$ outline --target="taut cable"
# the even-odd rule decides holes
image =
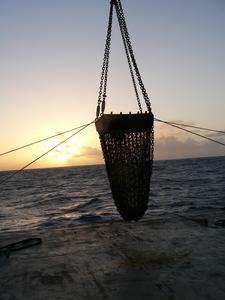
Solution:
[[[61,145],[66,142],[74,136],[89,126],[95,122],[96,121],[93,121],[85,125],[77,131],[64,140],[53,147],[46,152],[41,155],[23,167],[21,169],[17,170],[11,174],[7,176],[1,181],[0,180],[0,185],[4,183],[16,175],[21,172],[29,166],[31,165],[40,159],[44,156],[48,154],[48,153],[52,151]]]
[[[159,122],[164,123],[171,126],[184,131],[186,132],[197,136],[208,140],[221,145],[224,146],[225,146],[225,143],[218,141],[208,137],[194,132],[184,128],[179,127],[181,126],[173,125],[175,124],[167,121],[165,121],[155,118],[154,120]]]

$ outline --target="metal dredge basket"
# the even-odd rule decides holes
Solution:
[[[124,220],[139,220],[144,214],[147,209],[150,185],[150,180],[152,171],[153,155],[153,113],[148,113],[146,114],[103,114],[96,122],[96,128],[99,134],[101,144],[109,180],[115,204],[119,212]]]
[[[120,0],[111,0],[107,33],[102,69],[96,115],[96,128],[99,134],[109,180],[115,204],[122,217],[126,220],[139,220],[144,214],[147,209],[153,160],[154,139],[153,134],[153,122],[154,118],[151,109],[151,104],[140,74],[134,55],[121,2]],[[135,92],[139,109],[139,113],[135,114],[104,114],[105,109],[110,49],[113,15],[114,7],[116,12],[120,30]],[[136,80],[137,80],[148,112],[143,114]]]

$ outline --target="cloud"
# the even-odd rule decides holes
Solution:
[[[204,139],[195,135],[185,131],[188,130],[192,132],[215,140],[220,142],[225,143],[225,134],[218,132],[211,132],[203,130],[192,128],[185,127],[179,126],[185,130],[182,130],[164,123],[157,122],[155,128],[155,143],[158,154],[155,156],[161,158],[171,158],[192,157],[218,155],[225,155],[225,148],[221,145],[216,144],[211,141],[204,140]],[[183,125],[198,126],[198,125],[192,122],[184,122],[181,120],[171,120],[171,122]]]
[[[103,163],[103,157],[102,152],[101,150],[94,147],[88,146],[83,146],[79,148],[79,152],[78,152],[72,156],[71,155],[68,162],[71,166],[71,164],[77,165],[78,164],[85,164],[87,165],[92,164],[96,164]]]
[[[101,156],[102,154],[101,150],[98,149],[93,147],[88,146],[84,146],[80,148],[80,151],[82,153],[77,156]]]
[[[171,159],[182,158],[195,157],[214,156],[225,155],[225,148],[222,146],[209,141],[201,141],[191,138],[185,139],[187,140],[182,140],[174,136],[170,136],[166,137],[162,137],[155,140],[155,159]]]

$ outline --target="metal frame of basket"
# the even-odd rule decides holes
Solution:
[[[153,156],[153,147],[154,143],[153,132],[153,116],[150,112],[146,114],[103,114],[96,122],[96,128],[99,134],[101,144],[111,189],[115,204],[119,212],[124,220],[139,220],[144,214],[147,208],[150,188],[150,180],[152,172]]]

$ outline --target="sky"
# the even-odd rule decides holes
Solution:
[[[110,0],[89,0],[85,1],[69,0],[0,0],[0,102],[1,106],[0,117],[0,153],[17,147],[93,121],[95,116]],[[123,0],[122,2],[135,55],[145,87],[150,97],[153,112],[156,117],[163,120],[172,121],[216,129],[225,130],[224,114],[225,110],[225,0]],[[138,111],[137,105],[117,24],[116,16],[114,16],[106,112],[125,113]],[[171,159],[195,157],[225,155],[225,148],[221,146],[182,132],[167,125],[155,123],[155,159]],[[72,139],[31,166],[34,168],[103,163],[98,136],[93,124]],[[0,170],[19,169],[67,137],[64,135],[34,146],[0,157]],[[211,132],[210,137],[225,142],[225,136]]]

